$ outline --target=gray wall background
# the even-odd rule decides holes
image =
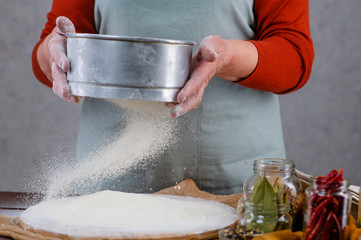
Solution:
[[[361,0],[310,0],[310,18],[312,35],[316,54],[312,75],[308,84],[299,91],[288,95],[280,96],[285,138],[288,158],[294,160],[297,168],[311,174],[325,174],[332,169],[344,168],[345,175],[351,180],[351,184],[361,185],[361,38]],[[52,91],[37,82],[32,73],[30,58],[33,46],[38,40],[51,4],[51,0],[0,0],[0,167],[0,191],[24,191],[23,178],[29,173],[29,169],[40,169],[41,165],[63,152],[73,154],[80,113],[80,106],[68,104],[53,95]]]

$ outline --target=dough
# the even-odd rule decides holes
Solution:
[[[20,218],[24,226],[30,227],[36,231],[43,231],[75,237],[94,237],[101,236],[105,237],[116,236],[128,237],[155,236],[169,235],[174,236],[195,234],[222,229],[234,223],[238,218],[236,210],[229,206],[215,201],[186,197],[155,194],[145,194],[127,193],[112,191],[103,191],[97,193],[78,197],[74,197],[48,201],[36,205],[29,208],[21,214]]]

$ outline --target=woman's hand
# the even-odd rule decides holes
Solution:
[[[226,42],[221,38],[217,36],[210,36],[203,39],[198,50],[193,57],[192,61],[191,70],[191,74],[190,78],[182,89],[177,96],[178,105],[176,105],[172,113],[172,118],[175,118],[189,111],[194,110],[198,107],[203,97],[205,87],[206,87],[213,76],[218,72],[230,57],[226,55],[228,51],[224,51],[227,46]]]
[[[67,33],[75,33],[75,28],[72,22],[68,18],[64,17],[58,17],[56,20],[56,26],[53,30],[51,34],[48,35],[44,41],[39,47],[37,54],[38,59],[40,67],[43,72],[52,83],[54,93],[66,101],[74,103],[78,103],[79,99],[77,96],[71,95],[70,90],[66,76],[66,72],[70,69],[70,64],[69,60],[66,55],[66,43],[67,41],[65,35]]]
[[[197,108],[201,102],[206,87],[213,76],[221,77],[230,81],[237,81],[251,74],[257,65],[258,55],[256,48],[252,43],[239,40],[226,40],[214,35],[203,39],[198,50],[193,57],[192,61],[190,78],[177,96],[178,103],[174,108],[170,117],[175,118]]]

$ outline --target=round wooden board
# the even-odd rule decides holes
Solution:
[[[47,231],[39,229],[35,229],[31,226],[26,224],[20,218],[19,221],[21,228],[27,231],[44,236],[49,237],[60,239],[78,240],[83,239],[95,240],[99,239],[126,240],[134,239],[141,240],[168,239],[173,240],[210,239],[214,239],[218,237],[218,230],[209,231],[198,234],[174,235],[154,235],[150,236],[148,235],[128,237],[130,236],[112,236],[90,237],[85,237],[81,238],[77,237],[73,237],[62,234]],[[187,179],[178,184],[156,193],[160,194],[180,196],[186,196],[216,201],[230,206],[236,208],[237,204],[239,200],[243,195],[242,193],[230,195],[214,195],[200,190],[196,185],[193,180]],[[233,228],[237,226],[237,221],[232,224],[225,228]]]
[[[197,240],[214,239],[218,237],[218,231],[219,229],[212,231],[205,232],[197,234],[177,235],[156,235],[150,236],[152,235],[135,236],[129,237],[131,236],[108,236],[86,237],[73,237],[62,234],[47,231],[39,229],[34,229],[33,227],[26,224],[20,219],[19,222],[20,226],[25,230],[47,237],[55,238],[60,239],[73,240],[90,239],[88,240],[95,239],[93,240],[100,239],[125,240],[130,240],[134,239],[139,240],[152,240],[156,239],[183,240]],[[226,228],[232,228],[236,227],[237,221]]]

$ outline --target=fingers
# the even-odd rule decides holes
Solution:
[[[215,74],[216,64],[211,62],[204,61],[202,60],[193,72],[190,79],[187,82],[183,88],[179,93],[177,97],[178,104],[179,103],[183,103],[192,96],[194,95],[198,95],[197,93],[206,87],[211,79],[214,75]]]
[[[218,56],[217,52],[213,49],[208,46],[201,46],[200,49],[199,54],[197,56],[197,60],[199,61],[203,59],[204,60],[208,62],[213,62],[217,60]]]
[[[196,109],[200,104],[204,94],[205,89],[215,72],[215,67],[216,69],[215,63],[212,63],[202,60],[197,67],[193,72],[191,77],[183,88],[178,94],[177,99],[179,103],[174,109],[171,115],[172,118],[175,118],[188,112]]]
[[[60,69],[58,65],[54,62],[53,62],[51,66],[53,82],[53,86],[52,88],[54,93],[63,99],[68,102],[74,103],[78,103],[80,99],[75,96],[71,95],[69,86],[67,81],[65,72]]]
[[[175,107],[172,113],[172,117],[175,118],[189,111],[196,109],[200,104],[204,94],[205,89],[211,79],[216,73],[218,66],[219,68],[220,59],[224,50],[224,40],[218,36],[210,36],[203,39],[198,50],[195,55],[192,59],[191,70],[191,76],[190,78],[182,89],[177,96],[177,100],[179,104]]]
[[[165,105],[167,108],[172,108],[176,106],[178,104],[171,102],[166,102]]]
[[[51,68],[52,72],[53,84],[52,90],[53,88],[54,93],[63,99],[69,102],[75,103],[77,102],[75,98],[71,95],[69,86],[68,85],[65,72],[61,69],[59,67],[55,62],[52,62]]]
[[[63,35],[67,33],[75,33],[75,28],[74,24],[67,18],[62,16],[56,19],[56,25],[58,29],[57,29],[59,34],[63,34]]]
[[[204,90],[206,86],[206,84],[204,84],[200,90],[193,95],[183,103],[176,105],[171,113],[171,117],[174,118],[176,118],[188,112],[196,109],[199,105],[200,104],[204,94]]]
[[[51,62],[55,62],[58,66],[60,68],[65,72],[67,72],[70,68],[70,63],[66,55],[66,51],[65,48],[66,44],[66,40],[65,37],[54,33],[54,37],[49,41],[48,46],[51,57]]]
[[[52,35],[53,35],[51,40],[49,41],[48,45],[51,56],[51,62],[55,62],[63,71],[67,72],[70,68],[70,63],[66,55],[66,38],[64,35],[67,33],[75,33],[75,28],[73,24],[68,18],[61,16],[56,19],[56,26],[53,31]]]
[[[70,90],[66,76],[66,72],[70,70],[70,63],[66,55],[66,40],[65,33],[75,33],[75,28],[72,22],[68,18],[64,17],[58,17],[56,21],[56,26],[51,34],[51,38],[48,43],[48,47],[50,54],[50,64],[53,82],[53,88],[54,93],[63,99],[68,102],[75,103],[79,103],[79,98],[75,96],[71,95]]]
[[[182,104],[188,98],[193,95],[203,87],[207,86],[210,80],[215,74],[218,66],[219,60],[219,56],[223,51],[223,39],[217,36],[210,36],[203,39],[198,50],[192,60],[191,70],[191,77],[184,87],[177,96],[177,101]]]
[[[202,59],[209,62],[213,62],[218,60],[220,54],[222,54],[224,50],[224,41],[221,37],[213,35],[207,37],[203,39],[200,45],[199,50],[200,51],[202,55]]]

